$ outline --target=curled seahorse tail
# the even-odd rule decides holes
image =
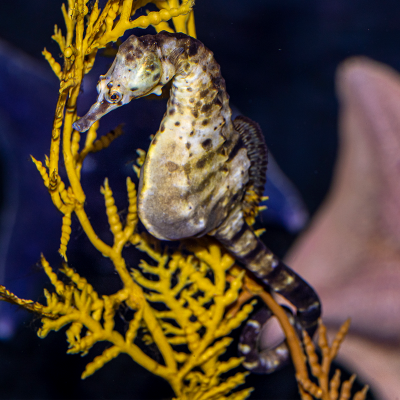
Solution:
[[[267,308],[263,307],[252,316],[246,323],[242,331],[239,342],[238,349],[239,356],[244,358],[242,365],[253,373],[263,374],[267,373],[271,373],[281,368],[289,363],[290,357],[289,349],[285,342],[283,342],[273,348],[259,349],[259,337],[264,324],[273,316],[272,312]],[[287,315],[292,325],[296,326],[296,322],[294,316],[288,308],[284,307]]]
[[[254,274],[258,280],[264,283],[268,288],[281,295],[297,308],[294,321],[297,331],[306,330],[311,337],[317,328],[318,320],[321,314],[321,307],[319,299],[312,287],[273,254],[254,233],[244,220],[242,210],[238,207],[232,211],[224,222],[212,233],[237,260],[244,264],[246,268]],[[278,347],[265,353],[258,353],[258,362],[254,361],[254,353],[251,354],[252,360],[245,366],[249,369],[255,369],[259,372],[269,373],[280,366],[288,356],[288,352],[284,353],[279,345]],[[252,343],[240,343],[252,348],[257,345],[257,340]],[[252,336],[248,334],[247,339]]]

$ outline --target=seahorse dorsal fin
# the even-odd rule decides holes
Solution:
[[[175,66],[177,67],[178,59],[182,54],[184,52],[184,48],[182,47],[177,47],[179,48],[175,48],[170,54],[168,58],[171,63]]]

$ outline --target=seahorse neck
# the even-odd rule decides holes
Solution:
[[[213,53],[198,40],[182,34],[170,34],[166,32],[162,32],[156,35],[162,62],[163,70],[162,83],[172,79],[170,97],[167,107],[167,116],[173,116],[174,112],[192,119],[192,126],[204,129],[208,124],[212,131],[217,125],[220,132],[221,126],[225,127],[224,132],[228,133],[233,131],[231,119],[231,111],[229,105],[229,97],[226,91],[225,82],[221,75],[220,68],[214,58]]]

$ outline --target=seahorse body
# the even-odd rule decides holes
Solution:
[[[245,194],[262,195],[267,163],[267,151],[263,136],[257,124],[244,117],[238,117],[232,122],[228,96],[223,77],[212,53],[200,41],[183,34],[162,32],[156,35],[131,36],[120,46],[115,61],[106,75],[101,76],[97,87],[99,94],[98,99],[86,115],[74,124],[74,128],[81,132],[87,130],[92,123],[108,112],[136,98],[152,93],[161,94],[161,88],[172,79],[172,86],[166,112],[148,151],[141,173],[138,193],[138,207],[139,217],[149,232],[160,239],[171,240],[211,235],[219,241],[259,279],[297,307],[296,323],[311,334],[315,331],[317,320],[320,315],[320,302],[312,288],[297,275],[274,256],[272,252],[260,241],[245,221],[245,214],[254,206]],[[252,346],[245,342],[240,348],[246,359],[245,366],[257,372],[270,372],[278,367],[289,355],[282,347],[264,352],[260,355],[253,340]],[[252,335],[244,335],[245,341]]]

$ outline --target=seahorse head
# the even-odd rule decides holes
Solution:
[[[81,132],[88,130],[93,123],[109,112],[119,107],[128,103],[133,99],[145,96],[154,93],[159,95],[165,82],[162,82],[162,65],[156,42],[152,43],[140,41],[137,37],[132,35],[121,45],[114,61],[111,67],[105,75],[101,75],[97,86],[98,96],[96,103],[92,105],[88,113],[73,125],[75,129]]]

